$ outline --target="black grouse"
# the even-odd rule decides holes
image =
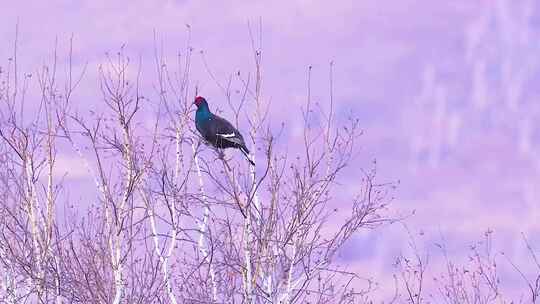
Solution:
[[[198,107],[197,108],[195,119],[196,128],[204,139],[213,146],[220,149],[229,148],[238,148],[246,157],[251,164],[256,165],[251,159],[249,155],[250,152],[246,146],[243,137],[237,129],[227,120],[210,112],[206,99],[200,96],[195,98],[194,104]]]

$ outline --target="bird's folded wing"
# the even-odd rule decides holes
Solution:
[[[225,140],[238,145],[244,145],[244,141],[242,136],[230,122],[221,117],[214,115],[215,125],[215,135]]]
[[[237,132],[232,132],[228,133],[220,134],[221,133],[215,134],[225,140],[226,140],[239,145],[243,145],[243,141],[239,136],[238,138]]]

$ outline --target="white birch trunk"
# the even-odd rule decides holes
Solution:
[[[32,179],[34,173],[32,163],[32,156],[27,153],[24,164],[26,173],[27,195],[27,203],[26,210],[29,218],[33,248],[34,248],[34,256],[36,260],[35,266],[37,270],[37,280],[29,279],[28,283],[34,286],[38,293],[38,298],[41,298],[42,288],[40,281],[43,277],[42,252],[41,248],[42,240],[39,230],[39,205],[36,193],[36,189],[34,181]]]
[[[173,222],[173,226],[171,229],[171,241],[165,255],[161,254],[161,249],[159,245],[158,233],[157,230],[154,211],[145,193],[140,192],[147,207],[152,234],[152,237],[154,245],[154,249],[160,261],[161,269],[163,277],[166,287],[167,293],[171,303],[176,304],[177,302],[175,294],[174,294],[168,270],[169,259],[176,244],[177,238],[177,230]]]
[[[290,264],[289,265],[286,284],[284,293],[282,295],[278,303],[282,303],[286,304],[290,303],[290,296],[293,289],[292,281],[292,277],[294,269],[294,265],[296,258],[297,251],[298,245],[296,238],[297,237],[293,237],[296,239],[293,242],[293,248],[291,256]]]
[[[244,222],[244,234],[243,238],[244,242],[244,247],[245,267],[246,267],[244,279],[244,288],[245,296],[247,303],[253,303],[253,299],[252,276],[251,253],[249,249],[250,232],[252,228],[251,217],[251,213],[249,208],[246,213],[247,217]]]
[[[199,222],[200,236],[199,234],[198,246],[199,250],[203,256],[204,260],[206,261],[208,257],[208,249],[205,240],[208,223],[210,212],[209,204],[207,202],[205,198],[205,194],[204,185],[200,168],[197,152],[194,143],[192,143],[192,147],[194,158],[195,166],[196,166],[199,184],[201,196],[204,205],[203,210],[203,219]],[[215,278],[215,274],[213,266],[209,260],[209,271],[211,280],[212,290],[212,298],[213,302],[217,302],[217,284]]]

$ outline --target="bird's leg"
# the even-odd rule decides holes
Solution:
[[[218,155],[218,159],[222,160],[225,166],[228,171],[231,171],[231,169],[228,164],[227,160],[225,159],[225,155],[223,149],[218,149],[220,148],[216,149]]]
[[[217,149],[218,157],[223,160],[225,160],[225,155],[223,149]]]
[[[217,155],[217,159],[227,161],[228,161],[232,158],[227,159],[227,157],[226,156],[223,148],[216,148],[215,150]]]
[[[214,161],[219,160],[225,160],[225,156],[223,151],[220,150],[222,149],[216,148],[214,150],[215,154],[216,152],[216,156],[214,160]]]

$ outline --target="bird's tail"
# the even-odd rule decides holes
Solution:
[[[244,155],[248,161],[249,161],[251,165],[255,166],[255,164],[253,160],[251,159],[250,155],[250,151],[243,145],[239,147],[240,150]]]

